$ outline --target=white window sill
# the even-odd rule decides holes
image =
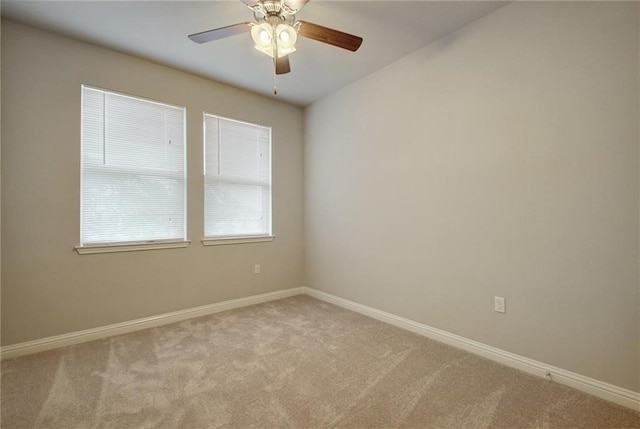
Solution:
[[[214,238],[203,238],[201,241],[204,246],[214,246],[221,245],[240,244],[251,243],[270,242],[274,240],[276,236],[248,236],[246,237],[236,237]]]
[[[156,242],[124,243],[111,244],[89,245],[83,246],[81,245],[74,247],[78,254],[82,255],[87,254],[110,253],[121,252],[140,251],[166,249],[181,248],[189,247],[190,241],[158,241]]]

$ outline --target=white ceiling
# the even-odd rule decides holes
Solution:
[[[60,1],[2,0],[1,11],[3,17],[47,29],[177,68],[268,96],[273,96],[273,66],[270,58],[254,49],[250,35],[244,34],[200,45],[188,40],[188,34],[252,20],[252,12],[238,0],[210,1]],[[504,2],[482,1],[344,1],[312,0],[297,14],[296,18],[364,37],[361,49],[354,53],[309,39],[299,38],[296,51],[290,58],[292,73],[277,77],[278,99],[303,106],[319,99],[381,68],[502,6]]]

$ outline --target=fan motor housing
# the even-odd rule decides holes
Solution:
[[[262,0],[253,8],[257,15],[262,15],[262,19],[263,18],[271,16],[275,16],[279,17],[283,20],[286,20],[289,16],[293,16],[296,11],[294,10],[283,1],[279,0]]]

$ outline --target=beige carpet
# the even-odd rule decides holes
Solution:
[[[19,428],[345,428],[640,428],[639,414],[563,386],[534,377],[450,347],[305,296],[299,296],[131,334],[2,362],[2,428]]]

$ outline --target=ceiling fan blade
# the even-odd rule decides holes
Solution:
[[[325,27],[315,24],[303,21],[299,21],[300,25],[298,30],[298,34],[305,37],[355,52],[359,48],[362,43],[363,39],[360,37],[352,35],[336,30]]]
[[[287,56],[282,56],[284,57],[279,57],[275,60],[275,64],[276,74],[279,75],[288,73],[291,71],[289,57]]]
[[[192,34],[188,36],[191,40],[197,43],[203,43],[212,41],[251,31],[252,23],[248,22],[243,22],[245,23],[241,23],[219,28],[198,33]]]

